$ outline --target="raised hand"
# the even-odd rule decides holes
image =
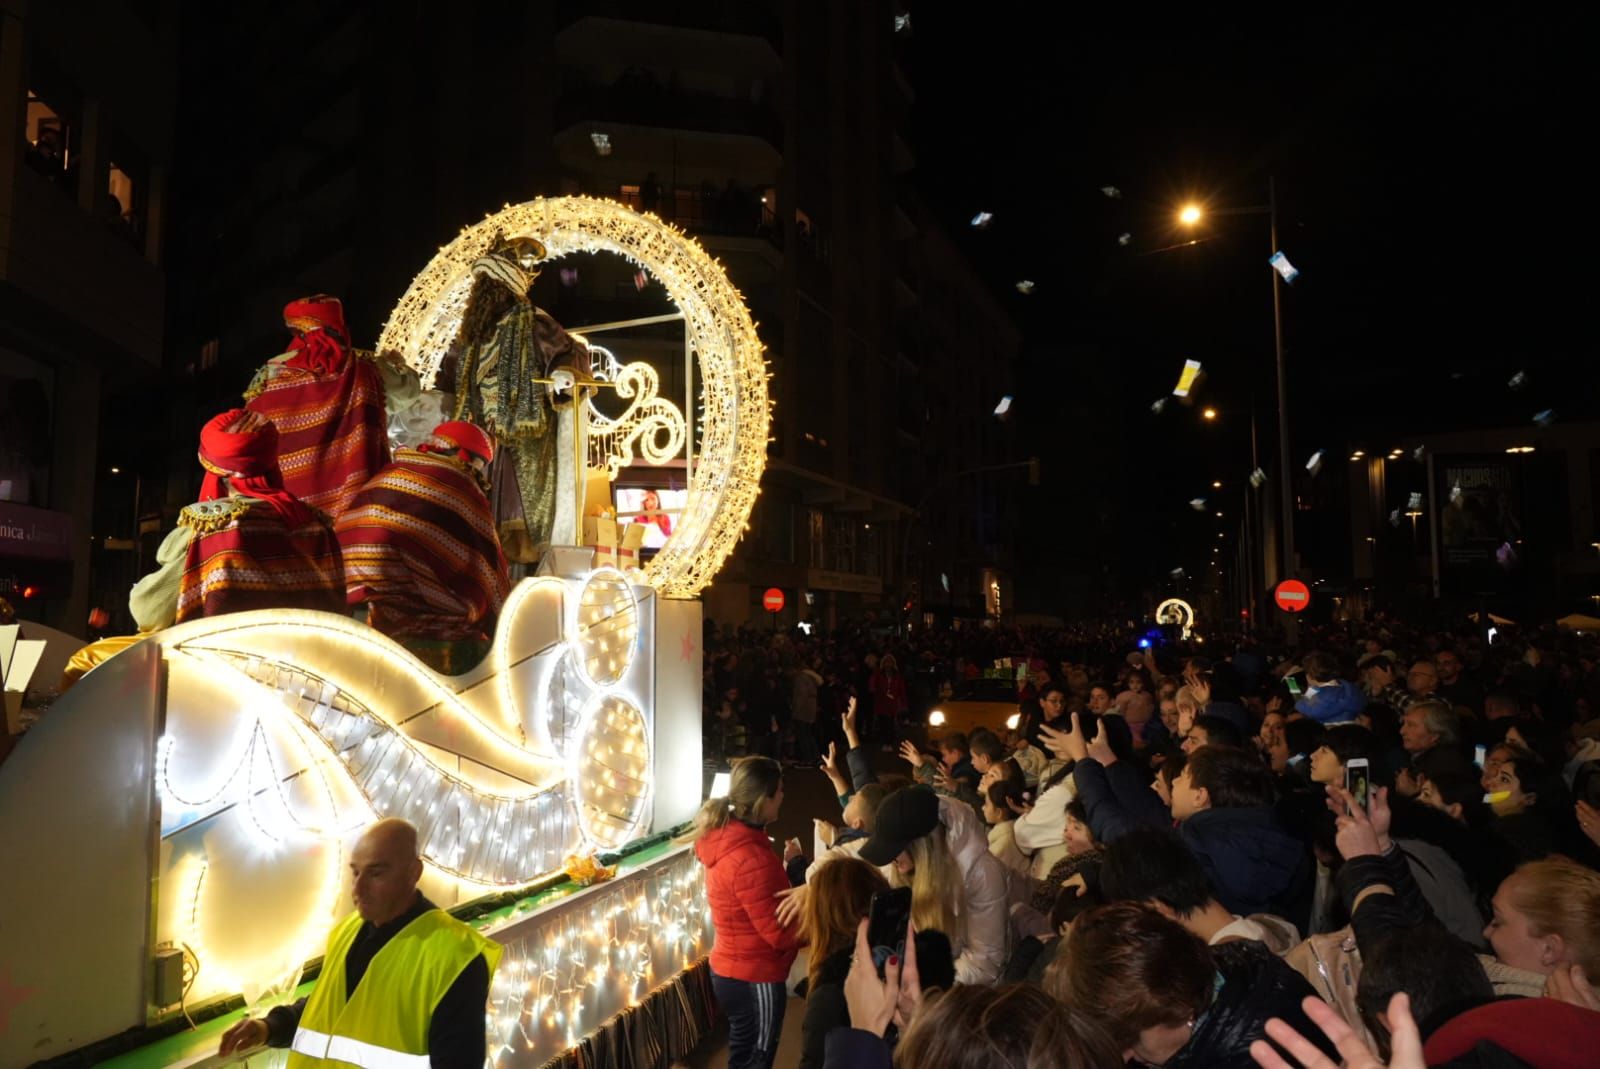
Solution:
[[[1347,860],[1359,856],[1379,856],[1385,851],[1376,829],[1366,810],[1356,803],[1354,796],[1342,787],[1330,784],[1326,788],[1328,796],[1328,807],[1336,816],[1336,844],[1342,857]],[[1387,828],[1387,808],[1385,804],[1385,828]]]
[[[914,769],[919,768],[924,764],[925,760],[924,756],[910,740],[906,740],[901,743],[900,750],[900,756],[909,763]]]
[[[850,968],[844,983],[844,990],[851,1026],[872,1032],[882,1037],[895,1016],[900,994],[900,961],[893,956],[885,964],[884,977],[878,976],[867,934],[868,920],[864,917],[859,923]]]
[[[1302,1004],[1305,1013],[1334,1045],[1341,1055],[1345,1069],[1425,1069],[1422,1041],[1410,1008],[1409,997],[1402,992],[1391,997],[1387,1014],[1391,1029],[1391,1059],[1387,1066],[1361,1040],[1339,1014],[1320,999],[1307,997]],[[1270,1018],[1265,1025],[1266,1034],[1291,1054],[1299,1065],[1286,1060],[1264,1040],[1253,1041],[1250,1055],[1262,1069],[1338,1069],[1340,1065],[1280,1018]]]
[[[849,697],[846,709],[841,718],[842,729],[846,737],[847,742],[851,748],[859,746],[856,724],[857,698],[853,695]]]
[[[1109,766],[1115,763],[1118,759],[1111,747],[1109,741],[1109,734],[1103,721],[1098,726],[1094,738],[1089,741],[1086,751],[1086,755],[1093,758],[1103,766]]]
[[[922,995],[916,952],[914,923],[908,920],[905,942],[904,959],[899,980],[899,989],[893,1021],[903,1031],[921,1007]]]

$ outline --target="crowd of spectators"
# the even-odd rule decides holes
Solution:
[[[802,1066],[995,1066],[1576,1066],[1597,1064],[1600,1032],[1600,647],[1594,636],[1547,628],[1491,635],[1471,622],[1425,630],[1382,617],[1306,629],[1295,647],[1238,635],[1185,645],[1122,622],[1057,630],[984,629],[899,635],[858,627],[814,635],[706,628],[707,747],[715,760],[734,761],[734,797],[708,800],[698,849],[721,896],[712,900],[720,948],[729,920],[766,934],[741,946],[759,968],[712,951],[712,971],[723,986],[787,976],[806,997]],[[715,859],[728,815],[781,800],[784,768],[819,762],[840,796],[840,821],[820,824],[811,851],[791,841],[781,861],[762,835],[737,879]],[[1014,715],[922,745],[925,712],[981,675],[1015,682]],[[731,993],[736,1028],[729,1065],[771,1065],[778,1047],[772,994]],[[910,921],[895,939],[867,930],[893,888],[910,888]]]

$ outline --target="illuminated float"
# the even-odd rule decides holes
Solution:
[[[562,870],[655,835],[690,818],[701,799],[701,605],[695,600],[741,536],[758,491],[768,436],[767,372],[753,322],[721,266],[681,231],[608,201],[566,196],[511,206],[463,232],[425,267],[396,307],[379,340],[430,382],[458,326],[473,264],[499,236],[536,238],[552,260],[579,252],[612,252],[640,266],[664,287],[684,325],[685,407],[699,415],[692,435],[649,364],[621,364],[598,347],[595,375],[623,406],[611,416],[587,400],[571,446],[581,461],[571,493],[583,503],[598,469],[613,479],[625,465],[683,459],[686,496],[654,556],[640,568],[596,567],[584,551],[557,553],[555,573],[521,580],[503,606],[490,655],[464,675],[442,676],[387,636],[341,615],[275,609],[195,620],[161,631],[92,671],[44,717],[0,771],[6,877],[0,893],[0,1064],[29,1064],[241,995],[255,1011],[292,996],[305,963],[320,956],[329,926],[349,912],[348,847],[375,817],[401,816],[418,826],[425,865],[422,891],[446,909],[498,894],[504,907],[473,923],[507,949],[492,986],[488,1020],[490,1057],[500,1066],[538,1065],[583,1042],[594,1057],[599,1027],[701,961],[711,944],[698,867],[689,851],[662,841],[623,859],[615,879],[580,889],[561,883]],[[182,1061],[214,1050],[220,1022],[167,1040],[163,1056]],[[587,337],[627,323],[569,328]]]

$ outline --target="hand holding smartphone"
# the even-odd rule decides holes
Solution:
[[[877,971],[882,976],[884,964],[891,955],[903,955],[906,930],[910,920],[912,904],[912,893],[910,887],[900,887],[874,893],[869,906],[868,938]]]
[[[1353,798],[1356,804],[1364,810],[1370,809],[1370,771],[1368,758],[1353,758],[1346,762],[1344,787]]]

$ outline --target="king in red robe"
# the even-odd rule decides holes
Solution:
[[[238,408],[218,415],[201,428],[199,458],[207,473],[197,502],[181,510],[177,526],[158,549],[159,569],[136,584],[129,603],[142,632],[199,617],[266,608],[301,608],[341,613],[345,611],[344,575],[338,544],[328,519],[286,490],[277,467],[278,433],[272,424],[256,414]]]
[[[263,366],[246,392],[246,407],[275,423],[279,436],[279,465],[285,488],[303,501],[337,519],[355,492],[389,460],[385,387],[377,365],[352,351],[341,302],[325,294],[289,303],[284,312],[285,323],[296,333],[288,352]]]
[[[396,638],[453,641],[489,638],[511,583],[485,487],[494,449],[489,435],[469,422],[451,421],[437,425],[430,439],[415,449],[398,449],[394,460],[357,492],[336,525],[351,604],[367,603],[370,625]]]

